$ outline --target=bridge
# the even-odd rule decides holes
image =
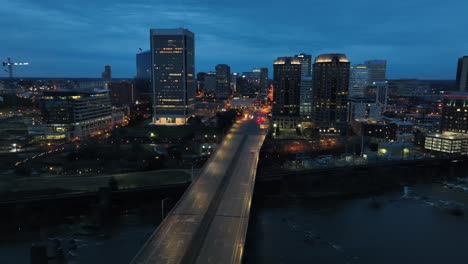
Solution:
[[[242,259],[256,174],[259,152],[265,138],[266,131],[259,127],[256,118],[252,119],[245,119],[234,124],[216,151],[207,162],[199,175],[193,182],[172,210],[144,245],[132,261],[131,264],[168,263],[240,263]]]

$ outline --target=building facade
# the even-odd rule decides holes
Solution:
[[[446,132],[444,133],[439,133],[428,135],[426,135],[425,140],[424,149],[432,151],[460,155],[468,155],[468,135],[466,134]]]
[[[107,83],[111,81],[112,80],[112,76],[111,67],[110,65],[105,65],[105,69],[103,73],[102,71],[102,80]]]
[[[152,100],[152,94],[151,75],[152,71],[151,62],[151,51],[147,50],[136,54],[136,65],[135,88],[135,99],[141,102],[150,103]]]
[[[304,53],[302,53],[294,56],[298,58],[301,63],[301,81],[300,104],[300,115],[305,121],[309,121],[311,117],[311,104],[312,106],[311,95],[313,86],[312,73],[312,56]]]
[[[69,141],[80,140],[85,138],[103,133],[107,130],[111,130],[114,125],[111,102],[109,96],[108,90],[88,89],[84,90],[65,90],[45,91],[41,100],[41,110],[43,122],[47,127],[49,132],[47,138],[53,140],[62,140]]]
[[[362,98],[366,97],[366,91],[367,87],[369,84],[369,70],[367,66],[362,64],[357,64],[359,65],[354,65],[350,67],[349,96],[349,97],[354,98]]]
[[[456,79],[457,89],[462,92],[468,91],[468,56],[464,56],[464,57],[459,58],[458,62],[457,73]]]
[[[123,81],[121,82],[113,82],[108,84],[108,88],[111,102],[112,106],[120,107],[123,106],[129,106],[133,103],[135,102],[134,88],[134,84],[130,82]]]
[[[453,94],[448,94],[444,95],[442,103],[442,110],[441,131],[445,132],[468,133],[468,93],[455,93]]]
[[[299,114],[300,98],[301,76],[301,64],[299,58],[289,57],[279,57],[274,62],[273,68],[274,70],[273,80],[274,84],[273,95],[273,108],[272,113],[274,124],[281,128],[295,128],[300,122]]]
[[[269,84],[268,69],[269,68],[259,68],[257,67],[253,69],[253,72],[255,72],[259,73],[260,87],[259,93],[266,93],[268,89]]]
[[[348,120],[351,122],[357,119],[380,119],[381,117],[382,110],[381,106],[375,103],[371,100],[363,99],[350,99],[349,104],[349,109],[348,107],[349,115]]]
[[[375,88],[375,102],[376,104],[381,106],[381,107],[384,112],[387,110],[388,98],[388,82],[386,81],[383,81],[379,82],[374,82],[370,85]]]
[[[157,125],[181,125],[186,124],[189,117],[194,113],[195,95],[195,60],[194,33],[186,29],[179,28],[177,29],[151,29],[150,34],[152,65],[153,106],[153,123]]]
[[[230,79],[231,75],[231,67],[225,64],[219,64],[215,67],[216,75],[216,97],[219,99],[228,99],[231,95]]]
[[[348,110],[348,94],[350,71],[350,62],[344,54],[335,54],[324,54],[317,57],[313,66],[312,115],[312,120],[321,133],[331,133],[346,134]]]
[[[369,60],[364,63],[367,67],[369,71],[369,82],[371,83],[375,82],[386,81],[386,73],[387,61],[385,60]]]

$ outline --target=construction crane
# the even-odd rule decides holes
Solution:
[[[31,64],[28,62],[13,62],[12,63],[11,58],[7,58],[7,61],[5,62],[3,62],[3,67],[8,66],[8,70],[5,70],[9,73],[9,77],[12,78],[13,78],[13,66],[27,66]]]

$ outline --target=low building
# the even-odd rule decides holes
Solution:
[[[425,149],[427,150],[444,153],[452,154],[456,154],[467,155],[468,153],[468,134],[459,133],[445,132],[440,134],[439,133],[427,135],[425,139]]]
[[[357,120],[352,124],[353,130],[356,134],[365,136],[366,137],[381,139],[385,141],[396,140],[396,136],[397,126],[395,123],[385,122],[381,120],[364,119],[362,120]]]
[[[43,122],[47,129],[47,133],[46,138],[52,140],[62,140],[69,141],[78,140],[92,136],[98,135],[108,130],[112,129],[114,125],[112,109],[108,90],[96,89],[74,89],[72,90],[65,90],[45,91],[41,100],[41,110]]]

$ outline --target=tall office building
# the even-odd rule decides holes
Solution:
[[[268,89],[269,84],[268,75],[268,68],[259,68],[257,67],[253,69],[253,72],[258,72],[259,74],[260,88],[259,93],[266,93]]]
[[[243,72],[237,79],[237,84],[238,92],[242,97],[255,98],[258,93],[261,89],[261,81],[260,77],[262,72],[253,70],[255,71],[249,72]]]
[[[366,91],[367,87],[369,84],[369,69],[366,65],[361,64],[350,66],[349,97],[354,98],[362,98],[366,97]]]
[[[239,76],[239,73],[235,72],[231,74],[231,81],[230,85],[232,93],[234,96],[238,96],[238,85],[237,80]]]
[[[136,79],[141,79],[150,80],[151,78],[151,52],[152,51],[148,50],[147,51],[143,51],[136,54]]]
[[[312,120],[315,124],[321,133],[332,133],[345,134],[347,127],[348,90],[349,86],[350,68],[350,62],[344,54],[335,54],[324,54],[317,57],[313,66],[313,95]]]
[[[105,65],[105,69],[103,73],[102,71],[101,77],[102,75],[102,80],[105,82],[110,82],[112,80],[111,67],[110,65]]]
[[[311,107],[312,101],[311,103],[312,84],[313,86],[312,77],[312,56],[304,53],[302,53],[294,56],[298,58],[301,64],[301,72],[300,107],[300,114],[305,120],[309,120],[311,115]]]
[[[312,72],[312,55],[310,55],[303,53],[301,53],[294,56],[297,58],[298,58],[301,64],[301,76],[311,76]]]
[[[441,132],[468,133],[468,92],[461,92],[459,93],[448,94],[444,95],[442,103],[442,111]]]
[[[132,104],[135,100],[134,88],[134,84],[130,82],[124,81],[120,81],[122,82],[113,82],[108,84],[109,95],[112,105],[117,107],[128,106],[132,105]]]
[[[208,72],[207,74],[206,72],[205,78],[204,89],[206,93],[214,93],[216,90],[216,83],[217,85],[216,78],[216,73],[214,72]]]
[[[197,76],[196,81],[197,79],[197,87],[196,89],[197,93],[201,93],[205,91],[205,82],[206,72],[200,72],[195,76]]]
[[[231,93],[230,76],[231,78],[230,66],[229,66],[225,64],[219,64],[215,66],[216,76],[216,97],[219,99],[226,99],[230,97]]]
[[[369,71],[369,83],[384,81],[386,81],[386,71],[387,61],[385,60],[369,60],[365,62],[365,64]]]
[[[468,91],[468,56],[464,56],[464,57],[459,58],[458,63],[456,80],[457,88],[460,91]]]
[[[135,88],[135,99],[141,102],[150,103],[152,100],[151,72],[151,50],[146,50],[148,51],[143,51],[136,54],[136,65]]]
[[[300,101],[301,65],[299,58],[289,57],[279,57],[274,62],[273,69],[274,67],[274,74],[273,78],[274,84],[273,97],[274,95],[273,112],[272,110],[274,124],[275,124],[281,128],[295,128],[300,123],[299,112]]]
[[[380,106],[382,107],[383,111],[386,111],[387,107],[388,95],[388,81],[382,81],[380,82],[373,82],[372,85],[375,86],[376,92],[375,103]]]
[[[150,29],[150,35],[152,62],[153,107],[153,123],[159,125],[178,125],[185,124],[194,111],[195,93],[195,78],[194,73],[195,58],[194,33],[186,29],[180,28],[175,29]]]

